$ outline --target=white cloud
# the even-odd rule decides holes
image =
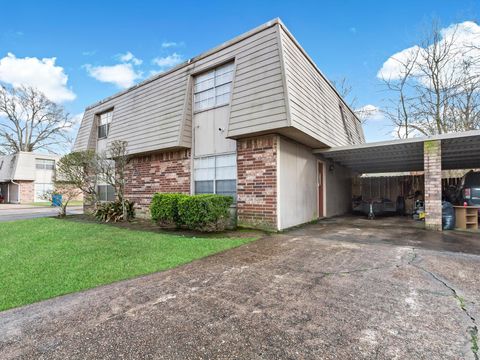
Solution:
[[[34,87],[41,91],[51,100],[55,102],[61,102],[73,100],[77,97],[72,90],[67,87],[68,77],[65,73],[63,67],[55,65],[56,57],[41,59],[34,57],[17,58],[14,54],[9,53],[0,60],[0,82],[6,83],[14,87],[25,86],[29,86]]]
[[[167,48],[183,46],[185,44],[182,42],[171,42],[165,41],[161,44],[162,48]]]
[[[137,58],[129,51],[127,51],[127,53],[118,55],[119,60],[124,63],[132,63],[132,64],[137,66],[142,64],[143,62],[143,60]]]
[[[77,131],[80,125],[84,115],[84,113],[83,112],[74,115],[70,117],[68,131],[72,133]]]
[[[142,73],[135,70],[132,64],[128,63],[119,64],[110,66],[93,66],[89,64],[84,65],[89,75],[99,81],[113,84],[120,88],[127,88],[134,85],[135,81],[141,78]]]
[[[445,72],[454,74],[456,70],[461,71],[461,69],[458,65],[467,57],[475,58],[480,56],[480,26],[474,22],[467,21],[465,22],[451,25],[445,28],[441,29],[440,33],[441,37],[440,41],[444,41],[450,43],[455,39],[452,49],[452,53],[457,53],[452,62],[450,66]],[[378,78],[395,80],[401,78],[402,74],[402,64],[412,59],[418,52],[418,57],[417,62],[421,64],[422,59],[425,49],[418,45],[415,45],[402,50],[391,56],[386,60],[377,74]],[[418,67],[413,69],[413,75],[421,75]],[[480,68],[478,72],[480,75]]]
[[[152,63],[156,65],[160,68],[160,71],[164,71],[182,62],[183,61],[183,57],[177,53],[174,53],[164,57],[158,57],[152,60]]]
[[[363,120],[379,121],[384,119],[384,115],[380,109],[380,108],[374,105],[369,104],[357,109],[355,109],[355,112],[360,119]]]

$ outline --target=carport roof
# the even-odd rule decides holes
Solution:
[[[442,170],[480,168],[480,130],[466,132],[445,134],[426,137],[377,142],[323,149],[316,149],[314,152],[345,166],[358,173],[367,173],[413,171],[424,171],[424,141],[441,140],[442,148]]]

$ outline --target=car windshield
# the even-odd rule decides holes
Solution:
[[[467,174],[466,173],[464,186],[468,188],[480,188],[480,172],[472,172]]]

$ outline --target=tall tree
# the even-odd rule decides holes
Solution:
[[[59,148],[70,142],[68,130],[70,129],[71,125],[68,114],[63,107],[51,101],[41,92],[34,88],[30,87],[9,88],[2,86],[0,89],[0,151],[4,153],[15,153],[20,151],[31,152],[40,149],[48,150],[54,152]]]
[[[388,93],[387,103],[384,110],[396,128],[398,137],[410,137],[418,134],[423,135],[441,134],[454,131],[466,131],[480,128],[480,57],[475,55],[474,49],[469,49],[465,39],[465,34],[459,34],[460,30],[457,25],[442,30],[435,20],[420,46],[415,46],[392,58],[390,65],[395,64],[395,72],[386,77],[382,75],[382,81]]]

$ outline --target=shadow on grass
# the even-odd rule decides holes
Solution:
[[[261,230],[246,228],[238,228],[234,230],[226,230],[218,232],[202,232],[183,229],[171,228],[162,228],[154,222],[150,220],[141,218],[137,218],[127,222],[109,222],[107,223],[96,220],[93,216],[83,214],[81,215],[69,215],[62,218],[58,217],[57,220],[62,221],[68,221],[86,223],[97,224],[138,231],[144,231],[162,234],[201,238],[259,238],[270,234],[269,233]]]

